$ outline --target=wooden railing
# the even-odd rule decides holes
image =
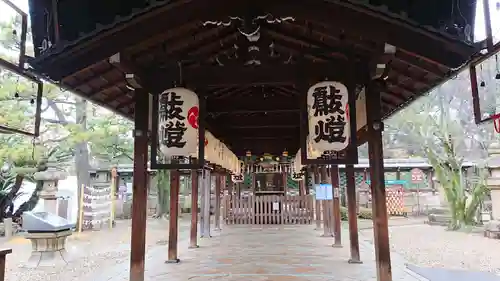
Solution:
[[[257,196],[253,195],[239,198],[237,195],[225,195],[223,202],[224,206],[223,217],[226,224],[312,224],[314,213],[314,207],[313,196],[309,195],[261,195]]]
[[[6,260],[6,256],[11,253],[12,253],[12,249],[2,249],[4,250],[0,250],[0,281],[4,281],[5,279],[5,272]]]

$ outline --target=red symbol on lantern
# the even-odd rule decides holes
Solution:
[[[194,129],[198,129],[198,125],[199,109],[196,105],[188,110],[187,118],[188,122]]]
[[[207,146],[208,145],[208,141],[205,137],[204,145]]]

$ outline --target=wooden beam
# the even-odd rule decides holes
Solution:
[[[300,120],[299,116],[293,113],[283,113],[281,114],[274,114],[270,116],[262,114],[252,116],[250,119],[249,116],[241,115],[232,116],[229,120],[223,115],[218,115],[221,117],[215,117],[212,119],[208,119],[207,122],[215,125],[222,124],[223,121],[225,126],[251,126],[272,125],[284,125],[297,124]]]
[[[237,97],[219,100],[207,99],[207,112],[212,113],[224,113],[247,112],[263,112],[282,111],[293,112],[299,109],[299,102],[298,98],[269,97],[263,98],[261,93],[246,97]]]
[[[315,82],[327,78],[338,81],[345,81],[347,77],[346,71],[347,65],[340,63],[303,63],[303,65],[293,64],[284,64],[253,66],[201,66],[183,69],[182,74],[182,79],[185,83],[194,87],[234,86],[235,85],[243,86],[256,85],[293,85],[297,83],[298,74],[300,70],[308,75],[304,79]],[[164,81],[170,84],[178,78],[179,72],[178,66],[172,66],[167,69],[159,69],[147,74],[146,77],[150,77],[149,81],[157,81],[155,82]],[[367,75],[358,77],[367,77]]]
[[[353,33],[376,42],[382,42],[387,43],[421,56],[429,60],[452,68],[459,67],[476,51],[473,46],[437,32],[431,31],[412,23],[391,17],[370,9],[366,5],[336,0],[320,1],[308,1],[306,6],[302,0],[280,0],[276,1],[269,1],[266,10],[272,14],[286,16],[292,16],[306,20],[312,20],[329,25],[335,24],[336,28],[343,29],[347,33]]]
[[[236,126],[228,126],[224,127],[232,130],[243,129],[241,130],[256,129],[294,129],[299,128],[300,125],[298,124],[292,125],[276,124],[273,124],[269,125],[264,125]]]

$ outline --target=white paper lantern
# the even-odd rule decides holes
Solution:
[[[159,111],[158,132],[160,143],[160,149],[164,155],[168,157],[177,156],[192,156],[197,155],[198,145],[198,131],[199,103],[198,96],[191,90],[184,88],[173,88],[164,91],[159,98]]]
[[[310,143],[312,150],[317,150],[320,155],[325,151],[340,151],[344,149],[348,146],[350,137],[350,128],[348,114],[348,90],[346,86],[341,83],[333,81],[324,81],[316,84],[309,88],[307,95],[307,99],[308,119]]]

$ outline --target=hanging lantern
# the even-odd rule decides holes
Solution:
[[[160,149],[164,155],[168,157],[179,156],[185,157],[198,154],[198,126],[199,104],[198,96],[191,90],[184,88],[173,88],[164,91],[159,98],[158,134],[160,145]]]
[[[284,157],[288,157],[288,152],[286,149],[284,152],[283,150],[282,156]]]
[[[246,152],[246,157],[251,157],[252,155],[251,151],[249,150],[247,151]]]
[[[350,126],[347,109],[348,103],[348,90],[346,86],[340,82],[330,81],[316,83],[316,84],[309,88],[307,95],[308,121],[310,144],[312,149],[318,151],[320,155],[326,151],[339,151],[343,150],[348,146],[350,138]],[[335,127],[335,130],[330,130],[331,125]]]

